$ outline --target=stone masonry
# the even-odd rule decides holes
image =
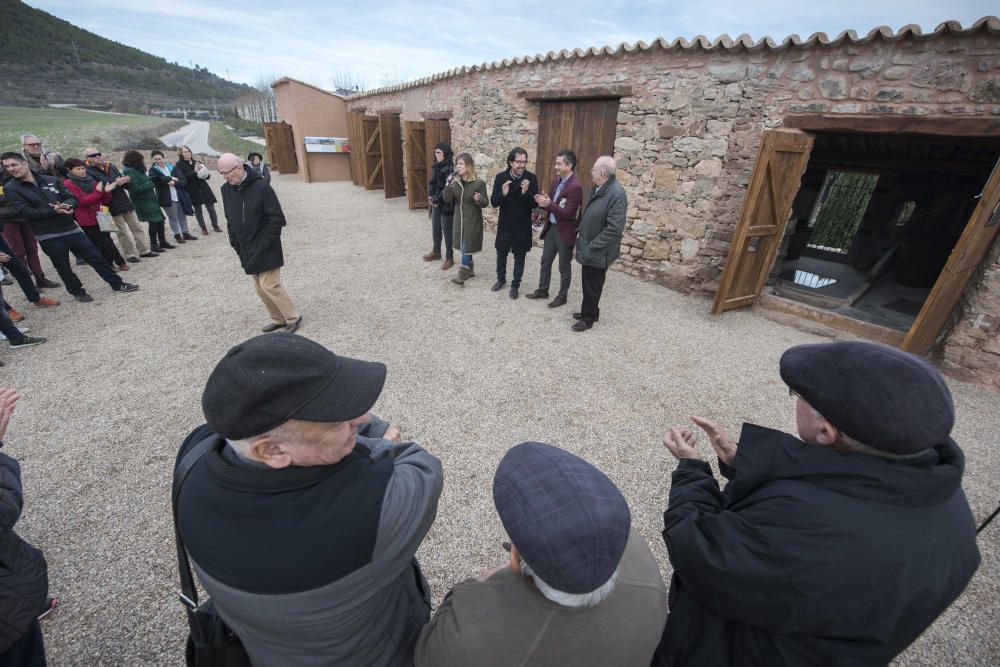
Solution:
[[[764,129],[780,127],[787,114],[857,114],[905,117],[980,117],[1000,119],[1000,20],[988,17],[967,29],[950,22],[925,35],[907,27],[896,33],[882,27],[861,38],[847,32],[832,40],[818,34],[803,42],[793,37],[778,45],[766,39],[754,44],[749,38],[663,42],[597,50],[567,52],[452,71],[404,85],[364,93],[348,98],[348,109],[401,110],[402,120],[419,120],[432,113],[450,113],[453,149],[473,154],[484,181],[503,168],[506,152],[515,144],[526,148],[533,163],[536,155],[539,103],[525,99],[523,91],[629,87],[631,94],[621,97],[614,153],[630,202],[619,270],[684,292],[715,293]],[[1000,390],[1000,243],[966,293],[963,316],[941,347],[942,366]],[[532,166],[528,168],[549,178],[550,165]]]

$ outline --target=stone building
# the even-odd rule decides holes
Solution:
[[[951,21],[924,35],[914,26],[875,29],[861,38],[851,30],[831,39],[821,32],[805,39],[698,38],[555,53],[454,70],[400,85],[365,92],[346,98],[354,152],[351,157],[355,183],[378,187],[364,178],[373,170],[399,169],[409,191],[420,193],[428,153],[421,139],[433,123],[446,122],[453,148],[472,153],[482,174],[501,170],[509,147],[523,145],[547,185],[554,151],[567,146],[581,154],[580,176],[600,153],[614,154],[630,202],[619,270],[683,291],[716,296],[715,311],[753,303],[934,356],[945,370],[1000,391],[1000,244],[996,240],[1000,179],[995,167],[1000,151],[1000,20],[989,16],[966,28]],[[364,151],[365,123],[391,128],[381,144],[403,145],[401,166]]]

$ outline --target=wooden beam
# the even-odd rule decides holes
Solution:
[[[859,133],[900,134],[963,137],[1000,137],[1000,118],[914,117],[895,115],[859,115],[837,114],[798,115],[793,114],[783,117],[782,123],[783,127],[814,131]]]
[[[867,172],[896,171],[964,173],[984,176],[991,166],[991,162],[963,162],[940,160],[918,160],[885,156],[874,154],[860,154],[832,151],[817,150],[812,153],[809,166],[837,169],[849,168],[860,171]]]
[[[564,101],[582,99],[601,99],[629,97],[633,96],[633,87],[629,85],[619,85],[615,86],[595,86],[589,87],[524,90],[518,92],[516,96],[531,101]]]
[[[421,117],[425,120],[450,120],[454,115],[452,111],[438,111],[436,112],[421,112]]]

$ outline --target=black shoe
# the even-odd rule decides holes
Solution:
[[[571,326],[571,330],[575,332],[580,332],[585,331],[592,328],[593,324],[587,320],[581,319]]]
[[[187,242],[185,241],[184,237],[180,234],[174,234],[175,242],[179,244],[183,244]]]
[[[577,320],[581,320],[583,316],[581,312],[576,312],[572,314],[573,319]],[[599,314],[592,319],[595,323],[599,321]]]
[[[519,292],[517,287],[512,286],[510,289],[509,295],[510,299],[514,300],[518,298],[519,296]]]
[[[81,292],[72,296],[79,302],[88,303],[93,301],[93,299],[90,295],[85,292]]]
[[[223,231],[220,227],[216,226],[213,226],[213,230],[220,233]]]
[[[295,333],[299,328],[301,324],[302,320],[301,315],[300,318],[294,322],[286,324],[285,329],[286,333]]]
[[[567,303],[567,298],[564,296],[558,295],[548,304],[547,304],[549,308],[554,308],[562,306]]]
[[[36,346],[46,342],[47,339],[42,337],[36,337],[24,336],[22,340],[18,343],[10,342],[10,348],[15,349]]]
[[[498,279],[491,288],[491,291],[496,292],[502,289],[506,282],[507,281]]]
[[[130,263],[139,263],[140,261],[141,260],[137,257],[133,256],[127,258],[126,261]]]
[[[194,241],[199,240],[195,236],[189,233],[183,233],[182,235],[183,239],[187,240],[188,241]]]
[[[549,299],[549,294],[547,290],[536,289],[532,292],[525,295],[527,299]]]
[[[57,288],[61,287],[61,284],[44,278],[36,278],[36,284],[38,288]]]
[[[133,292],[139,289],[139,285],[123,282],[121,284],[115,287],[112,287],[113,290],[117,292]]]
[[[156,249],[140,255],[140,257],[144,258],[148,258],[157,257],[158,255],[158,249]]]
[[[176,246],[165,242],[161,243],[159,247],[161,252],[163,251],[161,250],[167,249],[167,250],[176,248]]]
[[[263,326],[261,329],[262,332],[267,333],[279,330],[279,329],[283,329],[287,326],[284,324],[279,324],[272,322]]]

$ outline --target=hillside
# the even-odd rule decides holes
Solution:
[[[230,82],[198,66],[193,69],[168,62],[164,59],[99,36],[17,0],[0,0],[0,75],[0,103],[24,106],[36,106],[57,103],[83,105],[123,112],[144,112],[157,108],[188,107],[211,108],[213,98],[221,106],[250,90],[247,85]]]

